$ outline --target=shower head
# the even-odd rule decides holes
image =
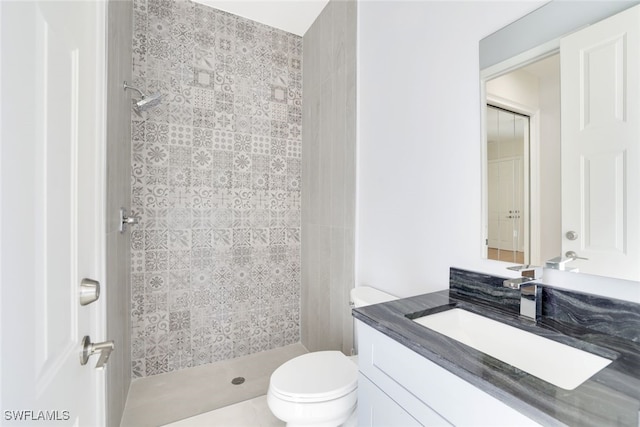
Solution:
[[[133,100],[133,110],[138,116],[142,117],[142,112],[146,111],[160,104],[163,95],[160,93],[154,93],[148,96],[139,89],[135,87],[131,86],[125,81],[123,86],[125,91],[129,89],[133,90],[139,93],[141,98],[137,100]]]

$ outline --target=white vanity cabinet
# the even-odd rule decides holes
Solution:
[[[387,336],[358,320],[359,360],[360,373],[358,391],[358,426],[410,426],[414,425],[437,426],[490,425],[517,426],[538,425],[534,421],[507,405]]]

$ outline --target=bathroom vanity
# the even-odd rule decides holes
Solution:
[[[543,286],[541,312],[537,322],[519,316],[517,291],[503,288],[500,278],[452,268],[449,290],[422,295],[356,309],[352,313],[358,321],[359,362],[360,370],[359,383],[358,426],[392,425],[566,425],[597,426],[608,425],[639,426],[640,407],[640,305]],[[501,360],[435,331],[415,321],[418,317],[453,309],[460,309],[611,361],[591,376],[568,389],[553,384]],[[505,336],[503,346],[522,345]]]
[[[360,348],[359,363],[361,373],[359,377],[359,426],[394,425],[403,426],[438,425],[490,425],[498,422],[504,425],[537,425],[534,421],[478,388],[463,380],[459,377],[368,325],[360,323],[358,327]],[[463,403],[465,410],[460,410]]]

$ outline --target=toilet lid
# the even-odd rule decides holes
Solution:
[[[357,365],[339,351],[321,351],[304,354],[288,361],[275,370],[270,379],[270,390],[282,398],[294,401],[324,401],[341,397],[356,389],[358,369]]]

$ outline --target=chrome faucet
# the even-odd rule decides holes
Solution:
[[[535,321],[539,315],[541,306],[541,299],[540,294],[541,290],[538,284],[532,282],[542,277],[542,267],[527,265],[511,266],[507,269],[519,272],[522,276],[518,278],[505,279],[502,286],[512,289],[520,289],[520,314]]]

